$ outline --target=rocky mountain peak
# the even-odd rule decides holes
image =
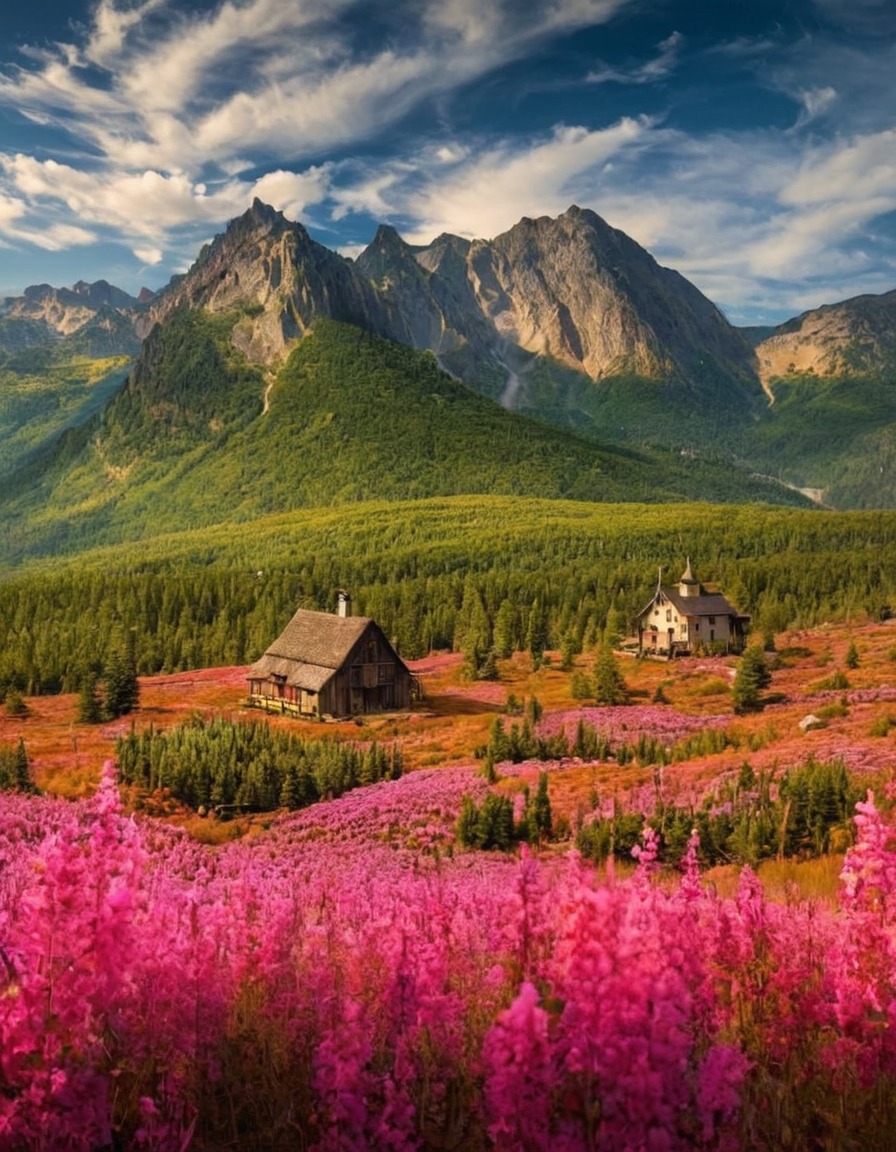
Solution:
[[[380,225],[372,242],[357,258],[355,262],[357,268],[364,276],[377,283],[387,283],[398,275],[406,274],[416,266],[412,247],[404,241],[394,227],[387,225]]]
[[[781,325],[755,346],[760,379],[767,389],[774,379],[790,375],[810,373],[820,376],[854,376],[877,370],[883,364],[896,366],[896,290],[880,295],[863,295],[835,304],[812,309]]]

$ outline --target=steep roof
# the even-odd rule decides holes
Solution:
[[[249,671],[249,678],[283,676],[290,685],[318,692],[349,656],[353,648],[373,621],[366,617],[341,617],[333,614],[299,609],[279,636]]]
[[[678,611],[680,615],[693,617],[708,616],[735,616],[739,615],[724,595],[717,593],[709,593],[702,591],[701,585],[701,594],[696,596],[682,596],[677,588],[662,588],[663,593]]]

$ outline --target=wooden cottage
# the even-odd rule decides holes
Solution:
[[[249,671],[249,704],[270,710],[308,717],[319,716],[347,717],[359,714],[409,708],[413,676],[378,626],[371,618],[350,616],[348,597],[341,593],[338,615],[299,609],[284,630]]]
[[[671,657],[701,649],[724,652],[741,651],[750,617],[739,613],[715,587],[702,584],[693,574],[689,558],[686,568],[677,585],[662,587],[660,579],[652,599],[639,614],[637,620],[638,648],[640,652],[661,653]]]

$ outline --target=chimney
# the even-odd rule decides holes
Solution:
[[[351,596],[344,590],[340,589],[338,593],[337,602],[337,615],[341,618],[348,618],[351,614]]]

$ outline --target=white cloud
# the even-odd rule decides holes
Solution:
[[[156,237],[172,227],[199,220],[216,220],[242,202],[242,188],[234,195],[233,186],[226,186],[214,197],[198,194],[192,182],[182,173],[166,175],[150,170],[138,173],[106,173],[80,170],[53,160],[41,161],[21,153],[11,157],[0,156],[0,167],[20,193],[32,200],[44,199],[64,203],[76,218],[93,224],[116,227],[126,234]]]
[[[781,192],[782,202],[794,205],[818,204],[834,201],[848,202],[855,201],[860,206],[858,214],[865,214],[860,204],[869,198],[888,197],[896,201],[896,128],[885,131],[814,147],[806,155],[797,175]]]
[[[837,99],[837,90],[828,85],[820,88],[813,88],[799,92],[799,97],[802,107],[796,126],[797,128],[801,128],[815,120],[829,110]]]
[[[550,136],[526,147],[510,142],[471,156],[448,173],[438,169],[421,187],[397,187],[388,216],[411,216],[416,222],[406,237],[412,242],[425,243],[441,231],[469,237],[492,237],[512,226],[524,215],[556,214],[565,210],[581,191],[581,183],[585,178],[591,188],[599,183],[601,170],[612,157],[620,158],[638,147],[651,130],[650,121],[626,119],[609,128],[593,132],[581,127],[558,126]],[[373,191],[381,207],[388,208],[386,193],[398,182],[400,173],[394,171],[365,186]],[[352,203],[351,197],[338,190],[333,196],[342,206]],[[370,199],[360,205],[357,201],[351,206],[371,211],[375,203]]]
[[[158,265],[163,260],[164,254],[160,248],[156,247],[141,247],[137,246],[132,249],[134,254],[144,265],[153,266]]]
[[[13,198],[0,193],[0,231],[8,227],[15,221],[23,217],[26,211],[26,205],[22,200]]]
[[[384,119],[395,120],[420,99],[420,90],[444,85],[444,77],[433,69],[433,60],[426,55],[398,55],[387,51],[371,60],[339,69],[316,80],[296,77],[252,93],[240,91],[196,122],[193,146],[202,156],[218,158],[244,146],[246,139],[257,139],[269,154],[288,158],[333,147],[370,134],[382,126]]]
[[[148,14],[162,6],[165,0],[149,0],[126,9],[119,8],[114,0],[100,0],[93,13],[93,25],[84,53],[85,60],[104,68],[113,66],[122,53],[128,32],[133,28],[137,28]],[[68,56],[77,59],[73,47]]]
[[[678,65],[681,47],[684,43],[684,38],[679,32],[674,32],[658,45],[659,54],[644,64],[625,69],[620,69],[604,66],[587,74],[586,83],[597,84],[611,82],[626,84],[648,84],[662,79],[669,75]]]
[[[85,45],[62,44],[33,54],[34,68],[15,68],[0,76],[0,100],[24,115],[64,124],[75,140],[119,166],[195,173],[212,161],[227,167],[236,153],[289,162],[381,131],[429,96],[442,93],[521,55],[542,37],[606,20],[628,0],[535,0],[523,18],[510,0],[485,6],[474,0],[431,0],[423,6],[409,3],[393,13],[403,32],[377,51],[359,49],[339,19],[365,17],[358,0],[244,0],[226,0],[211,10],[187,15],[161,0],[125,5],[115,0],[99,0]],[[99,66],[105,76],[99,81],[83,64]]]
[[[320,203],[325,197],[329,189],[331,166],[325,165],[317,167],[312,167],[302,173],[280,170],[266,174],[256,181],[253,187],[253,195],[282,212],[290,219],[300,219],[309,205]]]

